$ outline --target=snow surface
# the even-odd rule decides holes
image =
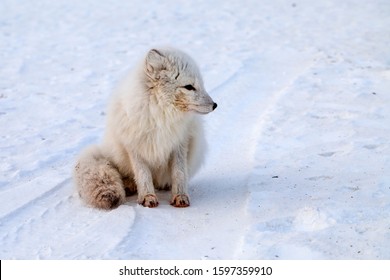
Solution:
[[[312,1],[308,0],[239,1],[141,1],[43,0],[31,1],[1,0],[0,9],[0,259],[390,259],[390,2],[386,0],[357,1],[349,0]],[[159,192],[160,206],[153,210],[136,205],[135,196],[114,211],[101,211],[86,207],[78,198],[70,175],[77,154],[87,145],[99,142],[103,133],[107,100],[116,84],[148,48],[160,45],[173,45],[191,54],[199,64],[208,90],[219,106],[216,111],[204,117],[210,149],[204,167],[190,183],[191,207],[184,209],[173,208],[168,203],[169,193]]]

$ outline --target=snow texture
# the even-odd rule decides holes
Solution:
[[[386,0],[359,1],[349,0],[310,1],[306,0],[242,1],[141,1],[43,0],[31,1],[1,0],[0,8],[0,259],[390,259],[390,2]],[[218,104],[216,111],[204,117],[209,147],[206,163],[190,184],[191,207],[180,210],[169,205],[169,193],[159,190],[160,206],[151,210],[137,205],[135,197],[130,197],[127,203],[112,211],[102,211],[85,207],[76,193],[71,175],[76,156],[87,145],[100,142],[104,130],[107,101],[116,84],[150,47],[173,45],[191,54],[200,66],[209,93]]]

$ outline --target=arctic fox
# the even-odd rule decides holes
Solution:
[[[138,203],[146,207],[158,207],[158,200],[154,189],[171,189],[172,195],[170,203],[176,207],[186,207],[190,205],[187,187],[189,177],[195,173],[202,162],[205,150],[205,142],[201,121],[196,113],[205,114],[213,111],[217,105],[205,90],[200,72],[195,62],[185,53],[176,48],[150,49],[140,64],[120,85],[114,94],[107,113],[107,123],[103,143],[88,148],[81,154],[74,168],[74,178],[81,198],[89,205],[103,209],[112,209],[124,202],[126,195],[138,193]]]

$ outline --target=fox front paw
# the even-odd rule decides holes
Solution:
[[[190,206],[189,197],[185,194],[179,194],[174,196],[171,201],[171,205],[175,207],[179,207],[182,208]]]
[[[148,194],[144,196],[142,200],[141,198],[139,201],[139,204],[143,205],[145,207],[153,208],[158,206],[159,205],[158,200],[156,196],[157,195],[152,194]]]

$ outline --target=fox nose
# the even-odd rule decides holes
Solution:
[[[213,105],[213,109],[214,111],[217,107],[217,103],[214,102]]]

